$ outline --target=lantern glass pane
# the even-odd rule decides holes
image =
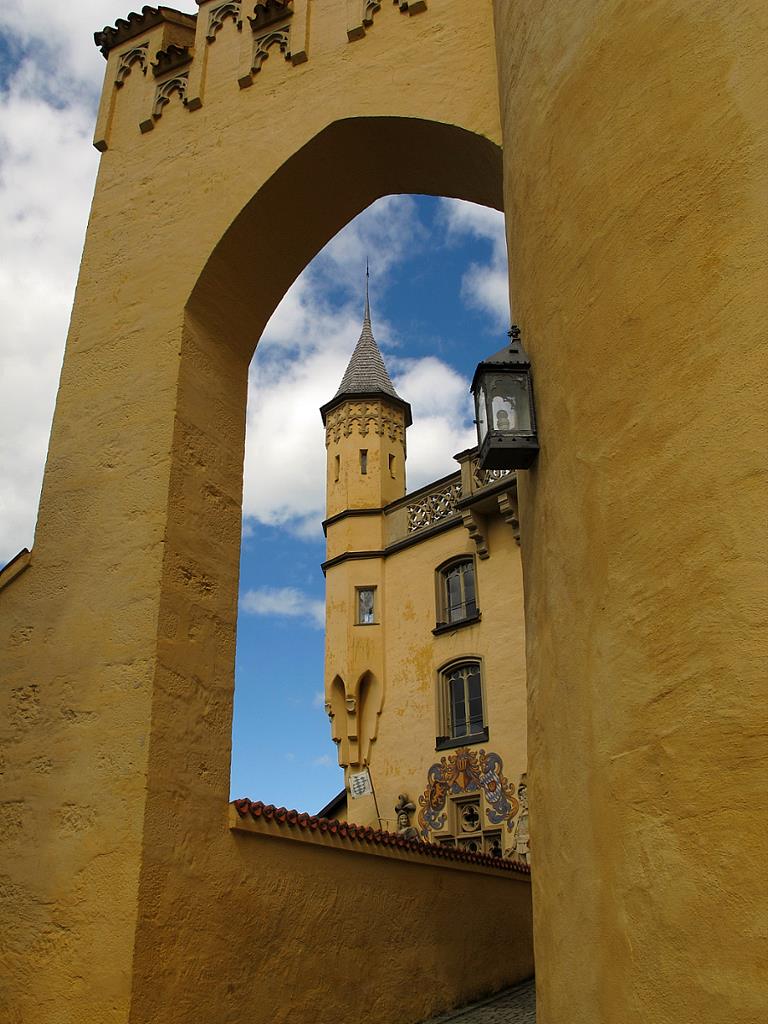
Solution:
[[[494,432],[505,433],[522,433],[531,431],[531,421],[530,402],[526,376],[522,374],[496,374],[489,379],[489,386]]]
[[[487,417],[485,388],[481,385],[478,389],[476,397],[476,412],[477,426],[479,442],[482,443],[486,436],[488,431],[488,421]]]

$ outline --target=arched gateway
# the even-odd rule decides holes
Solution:
[[[520,488],[528,641],[531,826],[540,1024],[757,1020],[762,998],[754,954],[760,921],[740,914],[737,892],[758,886],[759,782],[745,746],[760,678],[754,656],[765,585],[755,557],[760,368],[755,345],[759,275],[760,88],[745,5],[618,5],[602,0],[558,4],[481,0],[200,0],[197,18],[149,7],[98,36],[108,64],[95,144],[103,152],[60,386],[32,558],[0,574],[3,936],[0,1015],[18,1024],[278,1021],[393,1022],[428,1013],[510,980],[491,965],[505,959],[525,971],[526,902],[506,879],[467,864],[446,871],[429,902],[406,899],[432,872],[382,849],[375,873],[363,857],[346,858],[341,886],[323,846],[339,841],[297,821],[276,824],[305,839],[290,848],[229,831],[226,814],[247,368],[255,343],[285,289],[330,236],[375,198],[395,191],[450,195],[506,209],[514,301],[536,372],[542,455]],[[483,939],[468,950],[461,932],[482,935],[477,907],[499,907]],[[254,832],[273,827],[257,807],[241,808]],[[458,904],[465,918],[453,935],[444,926]]]

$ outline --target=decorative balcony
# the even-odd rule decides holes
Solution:
[[[480,558],[488,557],[485,524],[485,518],[492,514],[500,514],[515,530],[516,540],[520,536],[517,516],[516,475],[512,470],[484,470],[480,468],[477,456],[477,448],[471,448],[455,456],[461,468],[456,472],[420,489],[389,505],[385,511],[385,535],[387,548],[409,543],[463,522],[476,544]]]

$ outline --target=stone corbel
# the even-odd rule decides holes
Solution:
[[[478,557],[482,560],[489,558],[489,553],[486,532],[485,517],[470,508],[466,508],[461,511],[462,521],[476,547]]]
[[[406,13],[411,16],[422,12],[427,9],[427,4],[426,0],[393,0],[394,3],[399,6],[400,13]]]
[[[516,488],[511,488],[499,494],[497,498],[499,510],[503,518],[512,528],[516,543],[520,546],[520,529],[518,504]]]
[[[381,9],[381,0],[347,0],[347,35],[349,42],[362,38],[366,32],[366,28],[372,26],[374,15]]]
[[[294,12],[291,24],[291,31],[292,43],[290,53],[290,57],[293,67],[308,61],[309,41],[309,24],[308,11],[311,0],[294,0]]]

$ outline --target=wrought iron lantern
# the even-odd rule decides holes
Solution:
[[[530,361],[520,341],[520,329],[514,324],[508,333],[509,345],[478,364],[472,381],[471,390],[474,398],[479,449],[478,454],[480,466],[484,469],[525,469],[531,466],[539,452]]]

